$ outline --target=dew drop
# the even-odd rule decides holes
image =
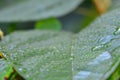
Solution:
[[[120,28],[116,28],[116,30],[112,33],[115,35],[119,35],[120,33]]]
[[[93,46],[92,51],[100,50],[99,49],[103,48],[103,45],[99,45],[94,47]]]
[[[88,71],[81,71],[79,72],[74,76],[74,80],[88,80],[90,77],[91,80],[96,79],[94,80],[98,80],[98,78],[99,78],[103,75],[100,73],[95,73]]]
[[[21,72],[26,73],[26,69],[24,68],[19,68],[18,70]]]
[[[19,71],[22,71],[22,68],[19,68]]]
[[[97,65],[105,61],[107,61],[111,59],[111,56],[109,52],[107,51],[104,52],[98,56],[92,61],[88,63],[89,67],[91,65]]]
[[[74,57],[74,56],[75,55],[71,54],[70,60],[73,61]]]
[[[113,38],[114,40],[114,36],[113,35],[109,35],[107,36],[106,36],[98,40],[100,41],[98,41],[100,44],[104,44],[102,45],[109,43]]]
[[[70,59],[72,62],[73,58],[73,57],[71,57]]]
[[[106,44],[110,43],[112,40],[120,38],[120,36],[108,35],[104,37],[102,37],[102,38],[98,40],[99,45],[96,46],[92,48],[92,51],[94,51],[98,50],[102,48],[106,48],[110,46]]]
[[[91,72],[85,71],[81,71],[76,74],[78,75],[75,75],[74,79],[78,79],[76,80],[81,79],[87,79],[85,78],[91,74]]]

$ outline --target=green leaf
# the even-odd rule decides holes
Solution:
[[[53,30],[60,31],[61,29],[61,25],[58,19],[54,18],[48,18],[50,19],[41,20],[36,22],[35,27],[35,29],[46,30]]]
[[[67,80],[72,78],[71,69],[71,62],[70,58],[71,54],[67,51],[70,51],[70,47],[71,45],[69,44],[71,40],[70,39],[71,35],[67,33],[63,32],[59,33],[58,32],[44,31],[34,30],[36,31],[20,32],[15,32],[9,36],[4,40],[3,41],[3,45],[5,40],[5,43],[7,39],[11,39],[7,41],[9,49],[9,50],[2,49],[3,52],[7,54],[4,54],[4,56],[8,56],[7,59],[11,61],[9,62],[13,61],[12,63],[14,67],[18,72],[21,75],[26,79],[31,80],[40,80],[38,79],[46,80],[48,79],[53,80],[51,79],[56,80],[63,79]],[[15,54],[11,54],[11,58],[9,54],[6,53],[14,53]],[[13,40],[15,40],[15,45],[13,45]],[[7,46],[7,45],[3,47],[6,48]],[[13,39],[12,37],[17,37]],[[14,58],[15,60],[15,61],[13,60]],[[14,51],[13,49],[14,47]],[[64,45],[66,46],[63,46]],[[12,49],[12,52],[11,51]]]
[[[19,74],[27,80],[40,80],[38,79],[45,80],[105,80],[109,78],[112,74],[119,67],[120,63],[120,24],[120,20],[119,15],[120,15],[119,11],[120,9],[117,9],[113,11],[104,15],[97,19],[88,27],[87,27],[77,34],[68,33],[68,32],[47,31],[32,30],[30,31],[21,31],[15,32],[5,37],[5,39],[0,43],[1,47],[0,46],[0,51],[4,53],[4,55],[7,59],[13,66]]]
[[[44,19],[52,17],[59,17],[67,14],[74,10],[83,0],[74,0],[76,1],[70,0],[51,0],[53,1],[49,0],[22,0],[18,1],[14,0],[9,1],[9,0],[6,1],[2,0],[0,3],[0,22],[9,22],[24,21],[30,21]]]
[[[9,65],[8,64],[5,60],[1,59],[0,60],[0,80],[6,80],[6,78],[8,78],[13,71],[12,67]]]

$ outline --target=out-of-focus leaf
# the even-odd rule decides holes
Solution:
[[[45,80],[104,80],[108,79],[115,70],[119,67],[120,61],[120,22],[119,24],[120,18],[118,17],[120,14],[119,9],[117,9],[113,11],[104,15],[97,19],[88,27],[87,27],[77,34],[73,34],[65,32],[49,31],[41,31],[37,30],[29,31],[25,31],[15,32],[5,37],[1,43],[0,44],[1,45],[0,50],[6,58],[10,61],[13,66],[21,76],[28,80],[40,80],[38,79]]]
[[[53,1],[49,0],[19,0],[21,1],[15,0],[11,0],[12,2],[10,3],[10,1],[6,1],[2,0],[0,3],[1,3],[0,6],[1,6],[0,9],[0,22],[9,22],[24,21],[30,21],[44,19],[52,17],[57,17],[65,15],[74,10],[83,0],[51,0]],[[3,3],[4,5],[1,4]],[[8,4],[9,2],[10,4]]]
[[[16,26],[17,27],[15,23],[9,23],[9,25],[7,27],[7,33],[11,33],[11,32],[15,31]]]
[[[13,71],[11,66],[9,65],[8,64],[5,60],[1,59],[0,60],[0,80],[4,80],[8,79],[8,78]]]
[[[35,27],[35,29],[46,30],[54,30],[58,31],[61,30],[61,25],[59,21],[60,20],[58,20],[55,18],[51,18],[49,19],[41,20],[36,22]]]

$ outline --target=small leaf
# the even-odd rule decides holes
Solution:
[[[9,65],[8,64],[5,60],[1,59],[0,60],[0,80],[7,80],[5,79],[9,78],[10,75],[13,71],[12,67]]]
[[[59,21],[55,18],[48,18],[50,19],[41,20],[36,22],[35,27],[35,29],[46,30],[54,30],[58,31],[61,30],[61,25]]]

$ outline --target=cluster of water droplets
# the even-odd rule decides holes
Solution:
[[[28,78],[30,77],[29,73],[26,71],[28,71],[27,68],[21,68],[21,67],[18,69],[20,73],[21,72],[23,74],[25,74],[25,77]]]
[[[104,49],[110,46],[108,44],[114,40],[116,39],[120,39],[120,28],[116,28],[116,29],[113,33],[112,35],[108,35],[99,39],[98,42],[100,44],[92,48],[92,51],[97,51],[95,50],[103,49],[104,47]]]
[[[110,53],[115,49],[120,46],[119,42],[117,46],[114,46],[114,44],[110,45],[107,45],[113,41],[113,40],[120,39],[120,27],[118,28],[116,28],[112,35],[108,35],[99,39],[98,41],[98,45],[94,47],[92,47],[92,51],[97,51],[102,49],[106,51],[103,52],[94,59],[88,63],[85,67],[86,70],[82,70],[75,75],[74,78],[76,80],[85,80],[92,79],[90,80],[95,79],[96,79],[96,80],[103,76],[102,72],[105,72],[103,71],[105,67],[107,71],[107,69],[106,66],[108,66],[112,65],[112,57]],[[111,46],[115,47],[111,50],[109,50],[109,46],[110,48]],[[105,66],[101,66],[101,64],[105,64],[107,65]],[[103,68],[103,70],[100,69]],[[99,73],[96,73],[97,72]]]

